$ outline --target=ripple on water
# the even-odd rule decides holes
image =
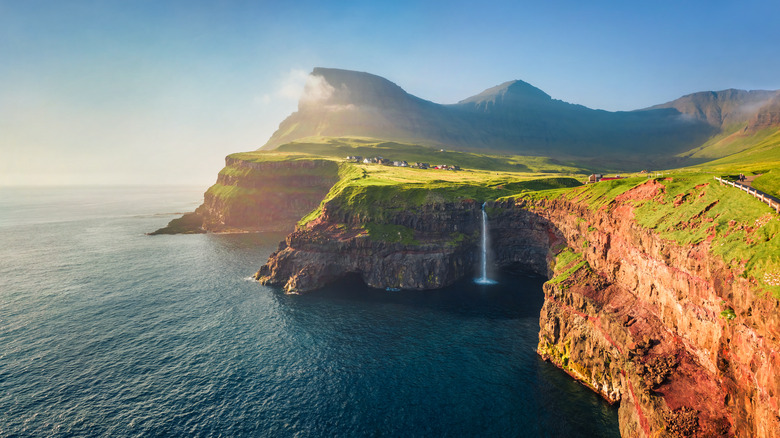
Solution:
[[[92,201],[114,199],[110,192],[79,193],[69,199],[61,193],[9,199],[9,192],[0,192],[2,206],[27,203],[0,223],[0,351],[0,435],[71,436],[214,436],[428,436],[461,435],[618,437],[616,410],[535,355],[541,294],[539,279],[503,276],[489,289],[467,281],[443,290],[422,292],[372,290],[352,278],[312,294],[290,296],[247,280],[279,243],[280,235],[228,235],[144,236],[171,219],[154,213],[187,209],[194,201],[181,191],[150,193],[124,189],[121,203]],[[80,216],[78,199],[88,203]],[[24,214],[49,216],[26,219]],[[200,189],[191,193],[199,200]]]

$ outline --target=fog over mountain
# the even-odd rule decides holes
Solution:
[[[751,91],[735,90],[695,93],[667,103],[635,111],[612,112],[593,109],[555,99],[536,87],[519,80],[506,82],[451,105],[437,104],[406,93],[401,87],[381,77],[367,73],[327,68],[315,68],[310,75],[296,112],[286,118],[262,149],[272,149],[282,144],[311,136],[361,136],[469,150],[479,150],[527,155],[539,155],[633,167],[671,162],[673,157],[700,145],[724,129],[753,121],[757,125],[773,124],[778,103],[772,99],[780,95],[777,91]]]

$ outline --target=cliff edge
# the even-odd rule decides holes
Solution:
[[[217,180],[204,194],[204,203],[193,212],[172,221],[165,227],[149,234],[180,234],[218,232],[292,231],[300,218],[317,207],[339,177],[339,163],[335,160],[287,154],[249,153],[233,154],[227,157],[225,167],[219,172]]]
[[[497,265],[519,268],[549,277],[544,289],[545,301],[541,314],[538,353],[609,400],[620,405],[621,434],[627,437],[719,437],[780,437],[779,397],[780,341],[780,258],[780,220],[763,204],[719,184],[705,174],[672,178],[621,180],[568,190],[531,191],[519,196],[503,197],[486,205]],[[425,203],[413,210],[378,209],[352,214],[337,203],[324,203],[318,216],[289,236],[256,276],[261,282],[282,286],[288,291],[307,292],[348,273],[360,274],[369,286],[420,289],[440,287],[472,273],[477,245],[480,203],[463,200],[458,202]],[[384,221],[379,230],[371,225],[380,215]]]

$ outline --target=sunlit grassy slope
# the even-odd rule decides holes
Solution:
[[[326,202],[331,212],[346,211],[353,215],[358,214],[380,223],[389,215],[400,209],[416,208],[422,205],[467,200],[482,202],[504,196],[528,191],[577,186],[590,171],[577,166],[542,157],[505,156],[441,150],[412,144],[395,143],[362,138],[311,138],[303,142],[290,143],[271,151],[258,151],[233,154],[229,157],[242,162],[259,163],[305,160],[314,161],[330,161],[338,165],[338,181],[325,198],[320,206],[302,219],[298,225],[302,226],[319,216]],[[423,162],[435,165],[459,166],[460,170],[421,169],[417,168],[357,163],[346,160],[346,156],[381,157],[410,163]],[[225,167],[220,174],[242,177],[254,171],[251,167],[234,164]],[[283,165],[262,171],[282,174],[286,171]],[[222,188],[217,184],[209,190],[229,190],[233,187]]]
[[[732,136],[731,149],[737,151],[730,155],[692,167],[688,170],[711,172],[715,174],[736,175],[740,173],[748,174],[762,174],[754,180],[753,187],[780,198],[780,130],[774,128],[760,131],[752,135]]]
[[[765,192],[778,198],[780,198],[780,168],[776,168],[768,172],[764,173],[753,181],[753,187]]]
[[[777,128],[770,128],[752,133],[745,133],[746,127],[743,123],[725,128],[722,133],[714,136],[702,145],[684,153],[678,156],[699,159],[705,159],[714,160],[739,153],[757,145],[767,138],[777,133]]]
[[[269,152],[280,154],[307,154],[326,157],[342,158],[348,156],[374,157],[379,156],[392,160],[404,160],[411,164],[415,162],[425,162],[432,165],[447,164],[477,170],[536,173],[585,174],[591,170],[570,162],[563,162],[546,157],[507,155],[453,151],[406,143],[390,142],[374,139],[349,137],[343,138],[312,137],[283,145]]]
[[[769,207],[743,192],[715,182],[713,176],[741,173],[766,173],[754,183],[769,193],[777,193],[780,185],[780,131],[766,131],[753,135],[754,144],[726,157],[691,168],[666,171],[663,176],[628,174],[629,178],[583,186],[578,182],[585,179],[590,169],[541,157],[505,156],[440,150],[409,144],[386,142],[363,138],[311,138],[303,142],[290,143],[275,150],[241,153],[230,156],[243,161],[256,162],[297,160],[329,160],[338,166],[338,181],[316,209],[301,219],[298,226],[305,226],[320,216],[324,207],[336,214],[360,215],[371,238],[415,241],[412,231],[391,223],[390,218],[399,211],[412,210],[424,205],[468,200],[479,202],[520,197],[537,198],[568,197],[596,209],[609,206],[618,195],[653,178],[665,186],[663,196],[635,202],[637,224],[657,232],[659,237],[683,244],[695,245],[710,239],[710,252],[763,289],[780,297],[780,286],[773,283],[780,274],[780,220]],[[461,171],[407,168],[348,162],[345,157],[352,155],[367,157],[381,156],[387,159],[461,166]]]
[[[750,172],[754,172],[758,173],[767,171],[774,168],[780,168],[780,130],[771,129],[769,130],[761,131],[748,138],[740,139],[750,146],[730,155],[705,163],[699,165],[694,167],[702,170],[713,171],[730,172],[735,171],[745,173]]]
[[[762,289],[780,298],[780,217],[765,204],[740,190],[716,182],[712,174],[690,173],[680,173],[655,179],[665,188],[660,195],[651,199],[633,200],[636,222],[643,227],[653,230],[660,238],[683,244],[695,245],[709,240],[710,253],[724,261],[731,269],[752,280]],[[586,203],[592,209],[607,208],[621,194],[637,186],[648,182],[648,178],[630,178],[621,180],[608,181],[566,190],[552,190],[528,193],[520,196],[532,199],[565,197],[573,201]]]
[[[493,200],[499,197],[530,191],[579,186],[580,182],[575,178],[558,176],[531,174],[510,174],[505,172],[471,171],[460,171],[456,172],[436,170],[403,169],[377,165],[357,165],[348,163],[341,166],[341,180],[334,186],[319,208],[315,210],[301,220],[299,225],[303,226],[320,215],[322,209],[326,204],[332,213],[346,212],[376,221],[383,222],[397,211],[414,209],[426,204],[437,204],[470,200],[476,202]]]

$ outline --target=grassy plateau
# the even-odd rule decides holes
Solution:
[[[320,164],[302,173],[312,176],[332,176],[336,182],[319,205],[299,221],[298,226],[303,227],[319,217],[324,209],[361,216],[372,239],[409,244],[416,242],[413,230],[392,224],[389,219],[397,212],[417,209],[423,206],[471,200],[477,202],[524,197],[531,199],[564,197],[585,203],[592,209],[606,208],[621,194],[653,178],[663,186],[662,196],[634,202],[636,223],[654,231],[660,238],[686,245],[696,245],[709,240],[709,251],[733,270],[775,296],[780,297],[780,219],[769,207],[743,192],[717,183],[713,177],[741,174],[761,174],[754,182],[755,187],[774,195],[780,195],[780,131],[760,131],[748,139],[732,137],[732,154],[693,167],[645,173],[622,174],[627,178],[581,186],[591,169],[542,157],[513,156],[441,150],[422,146],[362,138],[311,138],[283,145],[274,150],[239,153],[228,157],[253,166],[236,164],[227,166],[221,174],[238,177],[261,171],[264,177],[283,176],[291,171],[283,166],[273,166],[279,162],[313,161]],[[460,170],[425,169],[348,161],[346,156],[381,157],[391,160],[437,165],[458,166]],[[710,153],[723,155],[727,134],[694,152],[700,156]],[[218,185],[209,189],[223,197],[233,197],[246,190]],[[562,262],[579,255],[564,253]]]

